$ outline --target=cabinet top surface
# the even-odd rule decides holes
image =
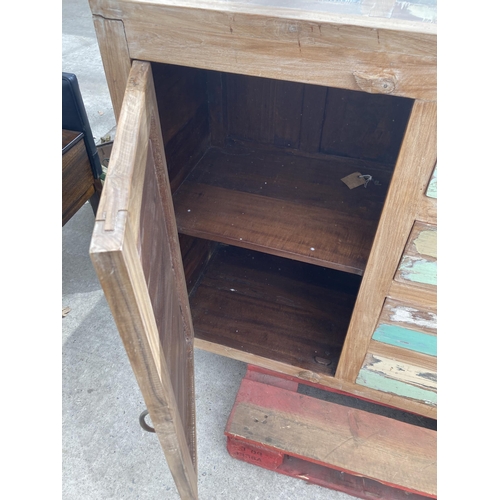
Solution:
[[[234,13],[259,14],[274,17],[285,17],[295,19],[307,19],[349,25],[356,25],[374,28],[382,28],[431,34],[436,33],[437,21],[437,0],[90,0],[93,12],[98,13],[112,10],[115,14],[119,14],[121,6],[133,4],[139,5],[144,4],[160,6],[193,9],[214,10]]]

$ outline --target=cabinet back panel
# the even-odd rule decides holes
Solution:
[[[313,153],[323,153],[393,164],[395,164],[413,102],[409,99],[282,81],[231,74],[222,74],[226,96],[223,101],[227,109],[227,137],[301,150]]]

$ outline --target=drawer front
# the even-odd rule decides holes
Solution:
[[[408,241],[394,279],[399,282],[410,283],[432,289],[435,289],[437,284],[437,226],[432,224],[428,224],[418,221],[416,221],[413,227]]]
[[[436,364],[437,346],[436,325],[437,319],[435,311],[427,310],[388,298],[385,302],[378,324],[371,341],[361,369],[356,380],[358,384],[378,390],[421,401],[431,405],[437,405],[437,375]]]

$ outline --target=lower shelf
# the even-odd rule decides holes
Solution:
[[[200,281],[189,296],[196,339],[202,340],[318,373],[333,375],[340,355],[361,280],[358,276],[231,246],[221,246],[210,261]]]
[[[345,492],[363,499],[412,500],[436,497],[436,432],[430,429],[408,424],[382,416],[320,400],[297,393],[298,383],[288,380],[283,380],[279,375],[249,366],[246,376],[243,380],[225,430],[228,452],[235,458],[316,484]]]

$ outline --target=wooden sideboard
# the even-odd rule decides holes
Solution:
[[[363,398],[436,419],[436,174],[436,7],[409,2],[342,2],[258,0],[240,1],[124,0],[90,0],[94,21],[117,122],[117,131],[91,244],[91,256],[167,459],[182,498],[197,498],[193,358],[194,346]]]

